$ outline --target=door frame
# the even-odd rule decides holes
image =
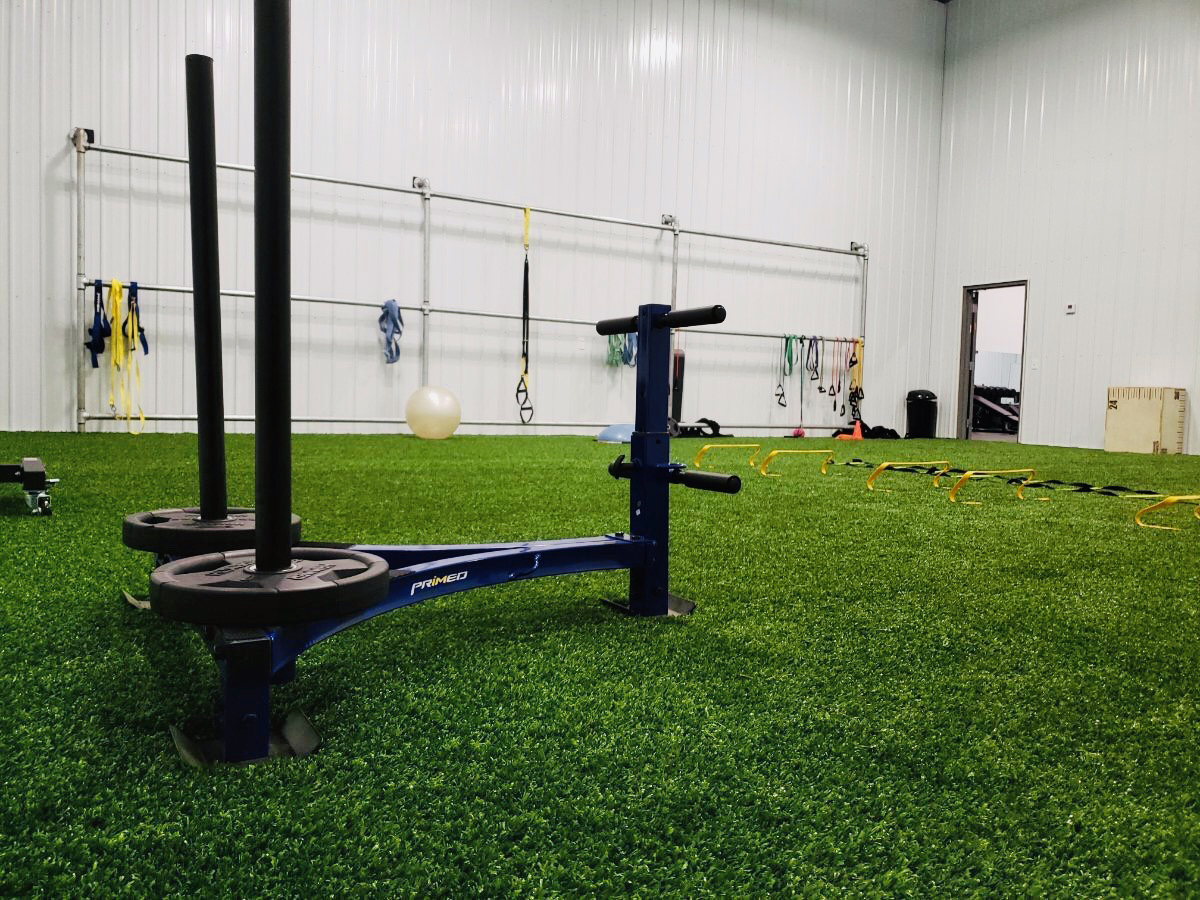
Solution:
[[[973,313],[971,294],[998,288],[1023,287],[1021,368],[1019,389],[1023,407],[1024,403],[1024,377],[1026,365],[1027,321],[1029,293],[1029,279],[967,285],[962,289],[963,313],[961,335],[956,434],[957,439],[970,439],[973,408],[973,374],[977,311]],[[1018,425],[1017,442],[1021,444],[1021,434],[1024,426],[1025,416],[1021,415]]]

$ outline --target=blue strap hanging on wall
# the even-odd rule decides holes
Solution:
[[[385,363],[390,364],[399,361],[400,351],[400,339],[403,333],[404,325],[401,311],[395,300],[388,300],[382,306],[383,311],[378,320],[380,330],[384,336],[384,347]]]
[[[105,339],[111,336],[111,326],[104,309],[103,290],[102,281],[98,279],[93,282],[94,294],[94,316],[92,325],[88,332],[89,338],[83,345],[91,352],[91,363],[93,368],[99,368],[98,358],[105,350]]]

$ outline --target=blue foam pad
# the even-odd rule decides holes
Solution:
[[[605,428],[597,435],[596,440],[603,443],[630,443],[632,433],[635,427],[631,424],[614,424]]]

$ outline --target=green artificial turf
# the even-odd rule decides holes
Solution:
[[[451,596],[381,617],[321,644],[301,657],[297,680],[275,691],[274,711],[305,710],[325,742],[311,758],[195,771],[179,761],[166,726],[202,723],[215,697],[215,670],[196,632],[124,605],[119,591],[144,592],[150,560],[120,545],[123,513],[195,502],[194,437],[0,434],[0,462],[38,454],[59,478],[53,518],[30,518],[16,489],[0,490],[0,894],[275,896],[531,894],[737,895],[1194,894],[1200,889],[1200,753],[1197,726],[1200,524],[1182,507],[1157,520],[1184,525],[1182,532],[1147,531],[1132,524],[1138,500],[1053,492],[1049,502],[1019,501],[999,482],[968,486],[982,506],[953,505],[921,475],[885,475],[891,494],[865,492],[866,469],[838,466],[822,478],[813,459],[780,460],[781,479],[748,478],[739,497],[673,489],[672,588],[699,605],[691,619],[628,620],[598,602],[624,590],[622,572],[541,580]],[[458,438],[438,444],[391,436],[297,436],[294,503],[308,539],[384,543],[518,540],[597,534],[626,528],[627,491],[603,470],[619,450],[579,438]],[[806,441],[873,460],[947,458],[963,468],[1035,466],[1041,477],[1180,492],[1200,492],[1200,461],[997,444]],[[230,437],[231,501],[252,505],[252,442]],[[687,461],[700,442],[680,441],[674,456]]]

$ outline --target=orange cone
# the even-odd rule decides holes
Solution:
[[[853,432],[851,435],[842,434],[837,436],[837,440],[859,440],[859,441],[863,440],[861,420],[856,420]]]

